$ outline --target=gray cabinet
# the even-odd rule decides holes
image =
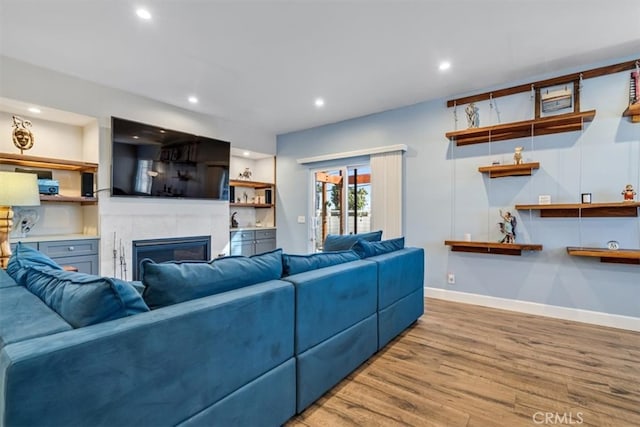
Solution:
[[[62,266],[67,266],[76,267],[79,272],[98,275],[99,269],[99,252],[98,254],[99,243],[99,239],[79,239],[75,240],[52,241],[30,242],[25,242],[23,244],[34,248],[48,256],[58,264]],[[15,244],[12,244],[12,250],[15,250]]]
[[[276,249],[276,229],[265,229],[263,230],[243,230],[231,231],[230,236],[230,255],[242,255],[247,256],[267,252]]]

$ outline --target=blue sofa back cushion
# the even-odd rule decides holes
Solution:
[[[31,266],[37,266],[44,267],[56,270],[64,270],[58,264],[46,255],[39,251],[31,247],[24,245],[20,242],[17,245],[10,258],[7,267],[7,272],[15,281],[19,285],[25,286],[25,276],[26,272],[25,268]]]
[[[140,276],[144,287],[143,297],[151,309],[172,305],[185,301],[212,295],[271,280],[280,279],[282,275],[282,250],[278,249],[273,251],[249,257],[241,256],[233,256],[215,259],[208,262],[175,262],[155,263],[151,260],[147,259],[141,261]]]
[[[26,287],[74,328],[79,328],[144,312],[149,310],[141,296],[130,283],[119,279],[102,277],[82,273],[70,272],[38,266],[25,267]]]
[[[326,252],[348,250],[360,239],[367,241],[380,241],[382,236],[382,230],[376,231],[366,233],[343,235],[339,235],[329,234],[327,235],[323,244],[323,251]]]
[[[353,245],[352,250],[360,256],[360,258],[366,258],[391,252],[398,250],[403,249],[405,245],[405,241],[404,237],[377,242],[371,242],[360,239]]]
[[[316,253],[308,255],[293,255],[283,254],[283,276],[288,276],[334,265],[348,262],[360,259],[359,255],[350,249],[346,251],[341,251],[322,253]]]

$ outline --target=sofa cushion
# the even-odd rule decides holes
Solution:
[[[287,276],[305,272],[306,271],[313,270],[360,259],[360,257],[353,250],[348,250],[346,251],[341,251],[322,253],[316,253],[308,255],[295,255],[283,254],[283,276]]]
[[[403,249],[405,245],[405,241],[404,237],[377,242],[371,242],[361,239],[360,239],[352,246],[352,250],[358,254],[362,258],[366,258],[391,252]]]
[[[142,298],[132,285],[119,279],[101,277],[83,273],[71,272],[37,266],[30,266],[25,268],[24,280],[28,289],[74,328],[78,328],[148,311],[149,310]]]
[[[209,262],[174,262],[156,263],[151,260],[146,259],[141,262],[140,276],[145,287],[143,296],[149,307],[154,308],[162,307],[259,283],[282,278],[282,250],[278,249],[273,251],[249,257],[241,256],[233,256],[215,259]]]
[[[45,254],[32,247],[24,245],[20,242],[17,245],[10,258],[7,267],[7,273],[20,285],[25,286],[24,276],[26,272],[25,267],[34,266],[39,266],[57,270],[63,270],[63,268]]]
[[[327,235],[323,244],[323,251],[326,252],[346,250],[351,249],[352,246],[360,239],[367,241],[380,241],[382,236],[382,230],[376,231],[366,233],[343,235],[335,235],[331,234]]]

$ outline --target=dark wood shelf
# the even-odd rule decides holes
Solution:
[[[640,207],[640,202],[612,202],[610,203],[598,203],[584,204],[580,203],[572,204],[550,204],[546,205],[534,204],[522,204],[514,206],[518,210],[540,210],[540,217],[638,217],[638,207]]]
[[[0,164],[7,164],[25,167],[32,167],[48,169],[62,170],[82,172],[89,172],[96,173],[98,168],[98,164],[94,163],[57,159],[24,155],[7,153],[0,153]]]
[[[271,208],[275,206],[272,204],[266,204],[246,203],[230,203],[229,207],[238,207],[259,208]]]
[[[593,257],[600,258],[600,262],[615,263],[619,263],[640,265],[640,250],[630,249],[621,249],[613,250],[602,248],[576,247],[567,247],[567,253],[572,256]]]
[[[234,180],[230,180],[230,185],[236,187],[244,187],[258,189],[266,189],[274,187],[274,183],[269,183],[254,181]]]
[[[45,195],[41,194],[39,200],[49,202],[72,203],[80,203],[84,205],[96,204],[98,200],[94,197],[84,197],[78,196],[76,197],[72,196],[50,195]]]
[[[488,173],[490,178],[496,178],[514,176],[528,176],[532,175],[534,169],[539,169],[539,162],[534,162],[532,163],[527,163],[507,165],[496,165],[480,167],[478,169],[479,172],[484,173]]]
[[[543,247],[538,244],[513,244],[494,242],[462,241],[445,240],[444,245],[451,246],[451,250],[455,252],[467,252],[476,253],[495,254],[521,256],[523,250],[530,251],[541,251]]]
[[[576,112],[511,123],[482,127],[449,132],[445,134],[448,139],[455,142],[458,146],[499,141],[527,137],[559,133],[577,131],[582,129],[584,122],[588,122],[592,121],[596,113],[595,109],[583,112]]]
[[[631,105],[623,112],[623,116],[626,117],[630,117],[631,122],[636,123],[640,123],[640,102],[636,102],[638,103]]]

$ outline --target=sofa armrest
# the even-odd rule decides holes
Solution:
[[[0,351],[0,425],[71,425],[114,426],[174,425],[204,409],[245,384],[292,357],[293,353],[294,292],[292,284],[275,280],[96,325],[7,345]]]

